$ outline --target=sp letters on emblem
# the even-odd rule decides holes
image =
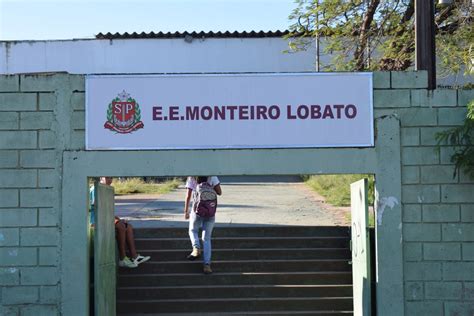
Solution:
[[[118,133],[125,134],[130,133],[144,127],[144,125],[141,119],[141,113],[139,105],[125,90],[121,93],[119,93],[117,97],[111,101],[112,102],[108,105],[107,114],[107,120],[104,125],[104,128],[109,129]]]

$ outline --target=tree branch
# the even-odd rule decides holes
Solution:
[[[367,45],[367,38],[370,30],[370,26],[373,21],[376,10],[380,3],[380,0],[372,0],[370,3],[364,16],[363,22],[360,29],[359,42],[356,49],[354,53],[354,57],[356,64],[356,70],[364,70],[364,51]]]
[[[407,22],[413,17],[414,11],[414,0],[411,0],[407,7],[407,8],[401,20],[400,19],[400,24],[403,24]]]

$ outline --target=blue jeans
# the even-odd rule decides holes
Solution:
[[[211,260],[211,253],[212,249],[211,244],[211,238],[213,229],[215,222],[215,217],[211,217],[207,218],[198,216],[195,212],[191,211],[189,225],[189,234],[192,245],[192,247],[202,249],[201,246],[198,234],[200,228],[202,228],[203,252],[203,260],[204,264],[210,264]]]

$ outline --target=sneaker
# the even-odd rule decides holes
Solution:
[[[119,267],[130,268],[135,268],[139,265],[134,262],[133,262],[127,257],[126,256],[123,260],[119,260],[119,264],[118,262]]]
[[[138,267],[138,265],[147,261],[150,259],[150,256],[141,256],[139,253],[136,258],[132,259],[132,262],[136,264]]]
[[[212,272],[212,270],[210,264],[204,264],[203,266],[203,270],[204,274],[211,274]]]
[[[192,261],[199,257],[201,254],[201,250],[199,248],[193,247],[193,249],[191,253],[187,256],[187,259]]]

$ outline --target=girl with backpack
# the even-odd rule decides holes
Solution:
[[[217,204],[217,195],[222,195],[219,179],[214,176],[200,176],[198,177],[188,177],[186,184],[186,195],[184,211],[185,219],[189,219],[189,234],[193,250],[188,256],[188,260],[196,260],[203,252],[203,271],[206,275],[212,273],[211,264],[211,236],[215,221],[215,215]],[[202,233],[203,247],[202,249],[198,233],[200,228],[202,228]],[[192,210],[193,211],[189,212],[189,204],[192,198],[193,203]]]

